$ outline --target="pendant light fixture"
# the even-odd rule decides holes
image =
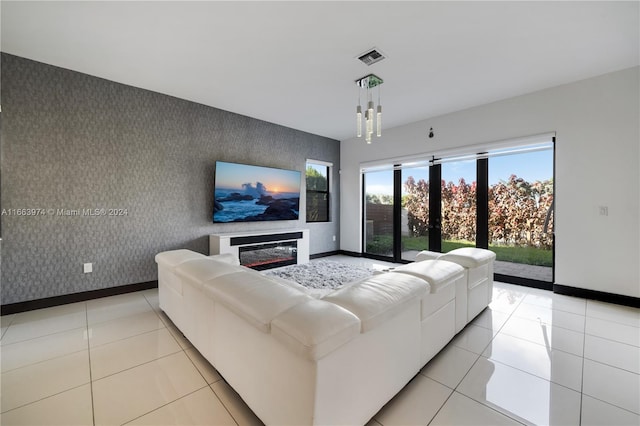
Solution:
[[[355,81],[358,88],[358,104],[356,109],[357,129],[357,137],[362,137],[362,114],[361,97],[363,91],[365,91],[365,97],[367,104],[367,108],[365,111],[365,139],[368,145],[371,143],[374,130],[374,119],[376,122],[376,136],[380,137],[382,133],[382,108],[380,100],[380,86],[383,82],[382,79],[372,74],[370,74]],[[373,89],[378,87],[378,104],[376,109],[373,100]]]

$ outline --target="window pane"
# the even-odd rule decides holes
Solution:
[[[327,175],[328,167],[326,166],[307,163],[306,176],[306,186],[307,190],[324,191],[328,191],[328,182]]]
[[[365,187],[365,253],[387,256],[393,256],[393,171],[387,170],[386,171],[372,172],[366,173],[364,177]]]
[[[307,222],[329,222],[329,184],[328,179],[329,171],[329,167],[325,165],[311,163],[307,163],[306,174],[306,214]]]
[[[402,259],[412,261],[420,250],[428,250],[429,220],[429,167],[418,167],[402,169],[402,181],[403,185],[402,200],[402,217],[401,221],[402,225],[401,233],[402,239]]]
[[[442,209],[441,231],[442,235],[442,253],[461,247],[475,247],[476,235],[476,160],[470,161],[461,161],[442,164],[442,181],[441,185]]]
[[[307,208],[307,222],[325,222],[329,220],[328,215],[328,197],[326,193],[311,192],[307,192],[306,206]]]
[[[489,248],[496,253],[495,273],[535,279],[548,282],[552,281],[553,249],[553,150],[537,152],[517,154],[489,159]]]

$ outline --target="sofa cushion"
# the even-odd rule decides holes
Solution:
[[[468,247],[456,249],[442,255],[439,259],[454,262],[467,268],[474,268],[488,263],[495,260],[496,256],[494,252],[484,249]]]
[[[180,249],[176,250],[168,251],[158,253],[155,257],[156,264],[157,263],[170,268],[174,268],[184,262],[196,259],[202,259],[207,257],[203,254],[184,249]]]
[[[271,333],[279,340],[285,344],[293,351],[311,360],[318,360],[349,341],[360,333],[360,320],[351,312],[335,304],[320,300],[312,299],[294,306],[276,317],[271,324]]]
[[[331,302],[343,307],[356,315],[361,320],[361,329],[363,333],[373,329],[401,311],[412,301],[421,298],[429,289],[429,284],[425,281],[409,274],[399,274],[383,273],[366,278],[349,286],[338,289],[323,298],[323,300]]]
[[[438,259],[441,255],[442,257],[442,253],[425,250],[423,250],[418,253],[415,258],[416,263],[417,262],[427,260],[433,260]]]
[[[209,257],[202,257],[204,258],[191,260],[178,265],[175,269],[175,273],[180,277],[185,279],[191,283],[200,286],[205,282],[217,277],[236,272],[239,270],[239,267],[222,261],[219,261]]]
[[[408,274],[422,279],[426,281],[430,284],[431,293],[435,293],[445,286],[457,279],[461,278],[464,274],[464,268],[457,264],[442,260],[422,260],[424,261],[410,263],[394,268],[392,273]]]
[[[235,267],[233,272],[213,278],[203,284],[203,290],[215,300],[246,320],[265,333],[270,332],[271,321],[281,313],[294,306],[312,299],[304,293],[294,288],[279,283],[251,270],[242,270]]]

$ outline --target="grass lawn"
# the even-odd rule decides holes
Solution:
[[[552,251],[533,247],[516,247],[490,244],[489,248],[496,253],[496,260],[516,263],[552,267]],[[367,243],[367,253],[385,255],[391,255],[392,251],[392,236],[388,235],[382,236],[375,236],[373,241]],[[403,237],[402,241],[404,250],[424,250],[428,245],[428,237]],[[466,247],[475,247],[475,243],[467,241],[442,241],[442,252],[447,252],[457,248]]]

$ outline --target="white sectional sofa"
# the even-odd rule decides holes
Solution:
[[[456,289],[466,287],[465,269],[457,264],[440,260],[432,260],[405,265],[392,272],[378,274],[340,288],[319,299],[312,297],[305,288],[295,283],[270,277],[238,265],[237,259],[230,255],[206,256],[186,250],[175,250],[157,254],[160,307],[200,352],[238,393],[260,419],[267,424],[289,425],[326,424],[364,424],[388,401],[436,354],[451,340],[457,331],[456,318],[461,309],[468,310],[457,302]]]

